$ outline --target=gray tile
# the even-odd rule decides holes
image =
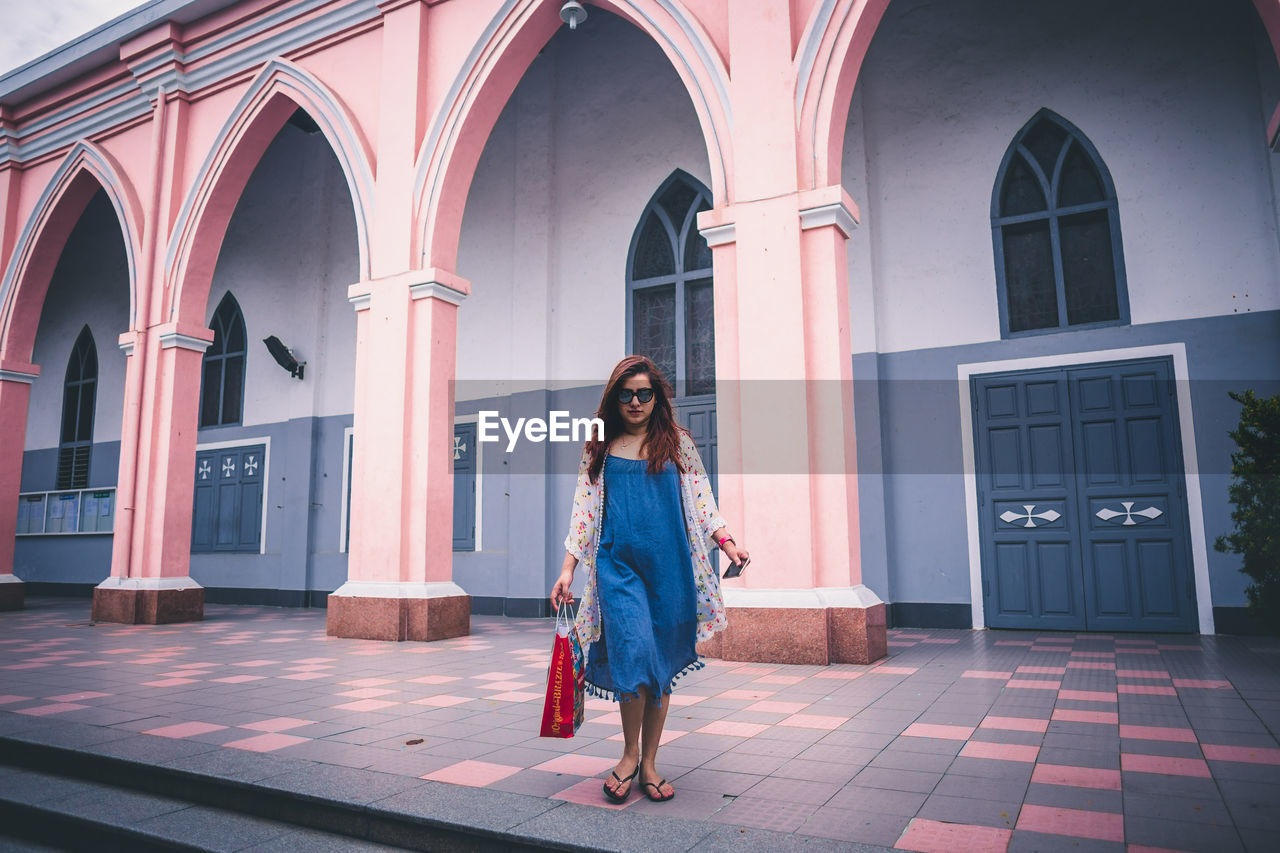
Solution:
[[[890,813],[841,809],[828,806],[819,809],[804,822],[797,831],[798,834],[892,847],[904,830],[911,818]]]
[[[190,804],[179,800],[99,785],[93,790],[62,800],[58,804],[59,810],[66,810],[80,817],[113,825],[127,826],[158,815],[166,814],[187,808]]]
[[[1121,813],[1126,799],[1121,792],[1064,785],[1053,785],[1032,783],[1029,787],[1024,800],[1027,804],[1040,805],[1058,808],[1069,808],[1082,810]]]
[[[1160,818],[1125,815],[1125,838],[1129,844],[1187,850],[1204,850],[1216,853],[1231,853],[1244,850],[1239,835],[1233,827],[1227,826],[1169,820]]]
[[[1126,844],[1119,842],[1110,842],[1093,839],[1082,839],[1074,837],[1039,833],[1016,829],[1011,836],[1006,853],[1126,853]]]
[[[318,764],[302,770],[290,771],[261,780],[258,784],[278,790],[324,797],[348,803],[368,804],[396,794],[422,786],[427,783],[400,775],[374,772],[360,769]]]
[[[858,812],[884,813],[908,818],[915,815],[930,794],[846,785],[823,808],[838,808]]]
[[[379,812],[401,813],[449,823],[495,830],[508,830],[545,812],[563,805],[557,801],[515,793],[430,782],[421,782],[413,788],[379,799],[371,805]],[[564,787],[573,783],[569,780]]]
[[[151,834],[214,851],[235,851],[279,837],[292,830],[285,824],[202,807],[190,807],[138,822],[135,827]]]
[[[1015,825],[1021,804],[1021,798],[999,801],[945,795],[934,793],[923,804],[916,816],[922,818],[945,822],[988,826],[1010,829]]]

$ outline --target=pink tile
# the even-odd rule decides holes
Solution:
[[[1173,687],[1165,685],[1144,685],[1118,684],[1117,689],[1118,693],[1134,695],[1153,695],[1176,696],[1176,691]]]
[[[370,711],[375,711],[380,709],[397,705],[402,703],[383,700],[373,699],[362,699],[347,703],[333,706],[333,709],[365,712]]]
[[[518,679],[519,675],[514,673],[500,672],[489,672],[472,676],[475,680],[490,681],[504,681],[514,679]]]
[[[1196,743],[1197,738],[1193,730],[1182,728],[1120,724],[1119,729],[1119,737],[1136,739]]]
[[[884,666],[882,665],[869,671],[870,674],[912,675],[918,671],[918,667]]]
[[[310,739],[279,733],[267,733],[226,743],[222,746],[257,752],[267,752],[307,742]]]
[[[423,705],[430,707],[449,707],[471,701],[471,698],[445,694],[413,700],[409,704]]]
[[[1064,699],[1080,701],[1111,703],[1116,703],[1118,699],[1115,693],[1100,691],[1066,690],[1059,690],[1058,699]]]
[[[994,645],[999,646],[1029,646],[1033,645],[1033,641],[1013,640],[1005,640],[1001,641],[996,641]]]
[[[49,664],[36,662],[28,662],[24,663],[14,664],[0,666],[0,669],[7,670],[21,670],[39,668],[47,666]]]
[[[755,703],[743,709],[745,711],[771,713],[794,714],[808,707],[810,703],[798,702],[788,702],[770,701],[766,700]]]
[[[368,650],[363,650],[351,652],[352,655],[359,656],[375,656],[389,654],[394,650],[388,649],[366,649]]]
[[[199,669],[182,669],[159,674],[163,677],[170,678],[185,678],[195,676],[203,676],[208,674],[207,670]]]
[[[1072,669],[1107,670],[1115,670],[1115,664],[1111,662],[1093,661],[1069,661],[1066,666]]]
[[[226,726],[215,724],[199,722],[186,722],[143,731],[142,734],[172,738],[183,738],[225,729]]]
[[[238,727],[265,732],[280,732],[304,726],[314,724],[311,720],[285,717],[269,718],[257,722],[239,725]]]
[[[1034,763],[1038,757],[1039,747],[1032,745],[1006,744],[977,741],[968,741],[959,754],[962,757],[979,758]]]
[[[305,672],[303,673],[295,673],[278,677],[283,679],[305,681],[314,680],[331,677],[329,674],[317,672]]]
[[[545,699],[545,693],[522,691],[507,691],[485,697],[486,699],[496,701],[519,702],[529,701],[533,699]]]
[[[924,644],[943,644],[948,645],[957,644],[960,640],[952,638],[927,638],[920,641]]]
[[[489,690],[509,691],[532,687],[533,683],[529,682],[513,681],[492,681],[483,684],[477,685],[477,689]]]
[[[803,676],[792,676],[791,675],[767,675],[754,680],[752,683],[759,684],[768,684],[791,685],[799,683],[806,678]]]
[[[1012,672],[991,671],[977,670],[967,670],[962,673],[962,678],[974,678],[1000,680],[1007,680],[1012,676]]]
[[[1006,688],[1019,689],[1058,690],[1061,683],[1058,681],[1040,680],[1020,679],[1011,679],[1005,684]]]
[[[145,682],[141,686],[155,687],[159,688],[166,687],[181,686],[181,685],[197,683],[195,679],[177,678],[171,678]]]
[[[1024,666],[1016,667],[1016,674],[1053,675],[1061,675],[1065,673],[1065,667],[1053,666]]]
[[[1036,732],[1043,733],[1047,731],[1049,721],[1042,719],[1022,718],[995,716],[984,717],[978,728],[1017,731]]]
[[[749,675],[767,675],[775,672],[780,668],[775,666],[761,666],[750,665],[746,666],[741,666],[731,670],[732,674]]]
[[[824,670],[810,676],[810,678],[840,680],[852,680],[860,677],[865,673],[860,671]]]
[[[1128,648],[1126,649],[1118,649],[1118,654],[1133,655],[1148,655],[1153,656],[1161,654],[1157,649],[1151,648]]]
[[[234,684],[246,683],[258,680],[264,680],[267,676],[251,675],[237,675],[211,679],[210,682]]]
[[[1016,826],[1020,830],[1106,841],[1124,842],[1124,822],[1121,814],[1024,804],[1021,809]]]
[[[407,683],[428,684],[442,684],[460,680],[460,678],[455,676],[439,675],[428,675],[406,680]]]
[[[397,693],[397,690],[373,688],[374,687],[366,687],[338,693],[334,695],[355,698],[372,698]]]
[[[1118,791],[1122,789],[1120,771],[1116,770],[1048,764],[1036,764],[1031,780],[1032,783],[1089,788]]]
[[[660,739],[660,745],[664,745],[689,733],[690,732],[668,728],[664,728],[663,733]],[[605,739],[609,741],[624,742],[624,737],[623,733],[619,732]]]
[[[1114,712],[1055,708],[1052,713],[1052,720],[1058,721],[1118,725],[1118,714]]]
[[[1114,659],[1116,654],[1113,652],[1096,652],[1074,651],[1070,654],[1072,658],[1091,658]]]
[[[239,662],[232,664],[235,666],[249,668],[253,668],[265,666],[274,665],[281,663],[280,661],[264,659],[256,659],[254,660]]]
[[[564,754],[535,766],[530,769],[557,773],[592,777],[612,769],[617,763],[616,759],[574,754]]]
[[[1199,759],[1152,755],[1132,754],[1121,752],[1121,769],[1124,771],[1176,776],[1187,776],[1205,778],[1211,778],[1211,774],[1205,760]]]
[[[0,695],[0,704],[10,704],[15,702],[26,701],[30,700],[33,697],[28,697],[16,695]]]
[[[1117,669],[1116,674],[1117,678],[1126,678],[1167,680],[1171,677],[1167,671],[1139,669]]]
[[[465,760],[440,769],[421,777],[423,779],[473,787],[482,787],[508,777],[524,769],[520,767],[497,764],[474,760]]]
[[[342,686],[358,688],[379,687],[387,684],[396,683],[395,679],[377,678],[363,678],[361,679],[341,682]]]
[[[1260,747],[1247,747],[1204,744],[1201,749],[1207,759],[1212,760],[1271,765],[1280,765],[1280,749]]]
[[[614,810],[620,810],[642,799],[638,791],[633,793],[627,801],[619,804],[606,799],[603,793],[601,779],[591,778],[578,782],[562,791],[552,795],[551,799],[562,800],[578,804]]]
[[[339,659],[320,657],[312,657],[314,658],[299,659],[293,662],[300,664],[313,664],[334,663]]]
[[[59,702],[73,702],[97,698],[107,697],[114,694],[98,692],[87,691],[85,692],[71,693],[62,695],[45,697],[48,701]]]
[[[937,738],[955,740],[966,740],[975,732],[975,727],[954,725],[948,725],[921,723],[917,722],[910,724],[901,736]]]
[[[111,662],[108,661],[92,660],[73,662],[66,664],[66,666],[73,667],[87,667],[107,665]]]
[[[75,710],[83,709],[90,706],[73,703],[59,703],[22,709],[16,709],[16,713],[34,716],[43,716],[62,713]]]
[[[700,695],[682,693],[672,693],[669,702],[670,706],[679,707],[691,706],[711,697]]]
[[[1013,831],[1009,829],[941,822],[919,818],[913,818],[895,844],[895,848],[922,853],[953,853],[958,850],[970,853],[1005,853]]]
[[[811,714],[795,714],[778,722],[779,726],[825,730],[834,730],[848,721],[849,717]]]
[[[619,711],[615,710],[586,720],[586,722],[617,726],[621,727],[622,723],[621,715]],[[611,703],[616,708],[617,704]]]
[[[1181,679],[1173,679],[1173,685],[1177,688],[1206,689],[1232,689],[1230,681],[1222,680]]]
[[[732,689],[718,694],[718,698],[733,699],[760,700],[775,695],[776,691],[762,690]]]
[[[725,735],[739,737],[752,737],[768,729],[769,725],[723,720],[718,720],[710,723],[696,730],[699,733]]]

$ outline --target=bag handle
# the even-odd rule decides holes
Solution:
[[[573,625],[576,619],[576,615],[570,607],[568,603],[562,600],[556,612],[556,633],[564,636],[568,635],[569,630]],[[563,626],[563,633],[561,630]]]

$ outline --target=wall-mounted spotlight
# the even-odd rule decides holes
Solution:
[[[562,20],[569,25],[571,30],[576,30],[577,25],[587,19],[587,12],[582,3],[577,0],[566,0],[561,7],[559,13]]]
[[[292,377],[303,380],[306,362],[298,362],[291,349],[285,346],[274,334],[262,340],[277,363],[283,368],[289,371]]]

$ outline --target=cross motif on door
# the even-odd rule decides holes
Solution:
[[[1136,501],[1121,501],[1124,512],[1119,512],[1106,508],[1101,509],[1094,515],[1104,521],[1112,521],[1123,516],[1124,520],[1118,523],[1122,526],[1131,526],[1141,523],[1133,519],[1135,515],[1152,521],[1164,514],[1161,510],[1153,506],[1137,511],[1131,511]]]
[[[201,480],[207,479],[212,470],[208,458],[200,461],[201,462],[197,472]]]
[[[462,454],[466,452],[467,448],[466,444],[463,441],[462,436],[454,435],[453,459],[458,460],[462,458]]]
[[[222,471],[224,478],[231,478],[234,474],[236,468],[235,461],[229,458],[224,460],[222,467]]]
[[[1023,527],[1030,528],[1038,527],[1033,519],[1040,519],[1046,522],[1051,523],[1061,517],[1059,513],[1052,509],[1032,514],[1036,505],[1024,505],[1025,514],[1021,515],[1007,510],[999,517],[1007,523],[1012,524],[1016,522],[1025,521]]]

